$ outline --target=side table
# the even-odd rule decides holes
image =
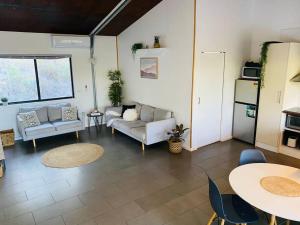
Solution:
[[[100,128],[101,130],[101,126],[103,122],[103,118],[104,114],[100,112],[100,114],[94,115],[90,113],[87,114],[88,120],[88,129],[90,129],[90,125],[91,119],[93,119],[95,124],[96,128]]]

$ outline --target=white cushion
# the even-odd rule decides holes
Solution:
[[[137,113],[136,109],[128,109],[124,112],[123,117],[123,119],[126,121],[136,121],[138,117],[138,113]]]
[[[50,133],[54,132],[55,131],[55,127],[52,124],[48,123],[44,123],[38,126],[32,127],[30,127],[26,128],[25,131],[27,136],[37,136],[41,134]]]
[[[82,126],[82,122],[79,120],[76,120],[72,121],[59,121],[53,122],[53,126],[55,127],[55,130],[59,131],[71,129],[81,130]]]

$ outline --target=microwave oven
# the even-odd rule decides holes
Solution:
[[[242,70],[242,78],[253,79],[260,79],[261,68],[259,67],[243,67]]]
[[[288,115],[287,114],[286,123],[286,127],[289,128],[297,130],[300,130],[300,116]]]

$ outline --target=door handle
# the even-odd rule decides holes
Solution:
[[[200,104],[200,97],[198,97],[198,104]]]

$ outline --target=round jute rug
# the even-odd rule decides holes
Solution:
[[[78,167],[95,161],[103,155],[104,151],[104,150],[100,145],[85,143],[77,143],[79,144],[75,144],[67,145],[55,148],[49,151],[43,155],[41,160],[44,165],[48,167],[59,168],[69,168]]]

